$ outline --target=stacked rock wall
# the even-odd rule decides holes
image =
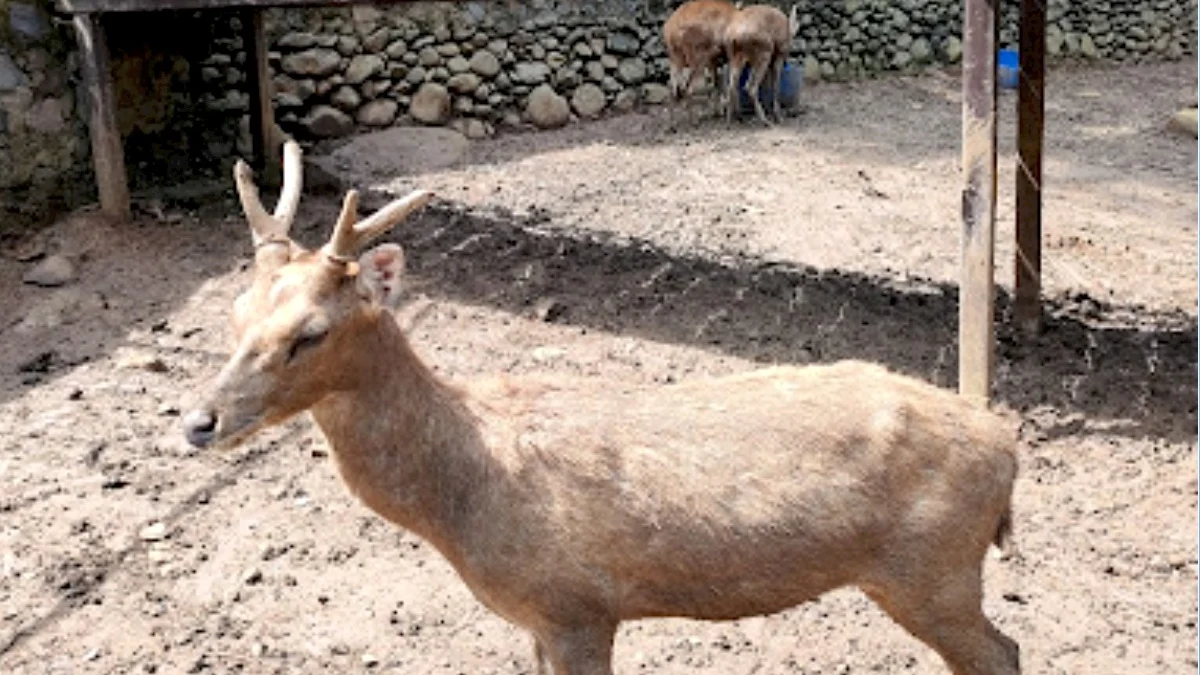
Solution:
[[[77,60],[72,53],[73,44],[56,29],[43,3],[0,1],[0,221],[24,221],[36,217],[43,205],[75,201],[80,197],[78,186],[85,185],[90,177],[85,167],[88,153],[88,136],[74,83],[78,80]]]
[[[336,136],[350,133],[357,127],[377,127],[398,124],[455,124],[471,135],[484,135],[500,124],[514,126],[526,121],[545,127],[566,123],[571,114],[591,118],[610,108],[629,110],[638,102],[660,103],[666,98],[667,65],[658,27],[667,8],[660,2],[600,2],[528,3],[510,6],[504,3],[431,3],[420,6],[362,7],[347,11],[273,12],[269,23],[278,115],[282,127],[303,136]]]
[[[526,123],[547,127],[565,123],[572,115],[583,118],[665,101],[668,67],[659,29],[670,8],[663,2],[589,2],[544,0],[524,3],[432,3],[336,11],[274,12],[269,23],[280,121],[285,129],[304,137],[341,136],[362,128],[414,123],[455,125],[471,135],[484,135],[498,126]],[[845,0],[801,4],[800,25],[792,57],[804,65],[806,79],[846,79],[955,63],[961,59],[961,0]],[[1196,52],[1196,5],[1194,0],[1051,0],[1048,7],[1047,51],[1051,59],[1073,58],[1114,62],[1177,59]],[[1016,48],[1019,2],[1003,4],[1001,45]]]

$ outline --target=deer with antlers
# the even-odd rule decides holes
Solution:
[[[538,668],[559,675],[610,675],[614,633],[622,620],[670,616],[720,620],[774,613],[846,585],[858,586],[902,626],[937,651],[957,675],[1016,675],[1018,645],[998,631],[982,612],[982,566],[987,549],[1007,538],[1016,462],[1012,429],[1003,418],[956,394],[860,361],[808,367],[778,367],[666,386],[619,385],[578,378],[511,378],[451,387],[434,374],[414,352],[392,313],[404,264],[402,249],[389,243],[360,254],[359,250],[432,198],[429,192],[417,191],[356,223],[356,195],[350,191],[327,245],[308,251],[287,237],[300,192],[300,148],[290,143],[285,150],[285,185],[275,214],[266,213],[244,163],[234,173],[256,250],[253,282],[234,305],[235,352],[183,421],[187,440],[199,447],[231,445],[303,411],[309,411],[331,447],[333,461],[349,490],[377,514],[427,540],[447,559],[481,603],[533,634]]]

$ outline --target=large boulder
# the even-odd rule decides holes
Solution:
[[[637,54],[640,48],[640,41],[637,36],[625,31],[610,33],[607,40],[607,50],[612,53],[632,56]]]
[[[531,122],[540,128],[552,128],[564,126],[570,120],[570,107],[566,99],[555,92],[553,88],[548,85],[540,85],[532,90],[528,98],[525,110],[525,114]]]
[[[347,86],[342,86],[337,89],[330,98],[331,103],[338,108],[347,112],[353,112],[358,108],[362,101],[362,97],[353,87]]]
[[[283,49],[303,49],[312,47],[317,44],[317,40],[316,36],[309,32],[294,32],[283,35],[277,42],[276,46]]]
[[[478,50],[472,56],[469,62],[469,66],[470,70],[481,76],[488,78],[493,77],[499,73],[501,69],[501,65],[499,59],[491,52],[487,50]]]
[[[618,69],[618,75],[621,81],[632,86],[641,83],[647,77],[647,68],[646,64],[642,59],[634,57],[621,60]]]
[[[432,125],[441,125],[446,123],[449,119],[451,111],[451,97],[447,88],[442,85],[432,82],[425,82],[412,98],[409,109],[409,114],[419,122]]]
[[[606,106],[606,96],[599,86],[592,83],[585,83],[577,88],[571,97],[571,106],[580,117],[587,118],[593,118],[599,115]]]
[[[319,77],[325,77],[334,73],[341,64],[341,56],[336,51],[320,48],[315,48],[287,55],[283,58],[281,64],[282,71],[291,75]]]
[[[377,99],[367,103],[360,108],[357,114],[357,119],[360,124],[371,127],[383,127],[390,126],[395,119],[398,111],[398,102],[388,99]]]
[[[306,155],[306,167],[320,167],[332,186],[364,186],[390,182],[401,176],[417,175],[446,169],[462,162],[469,148],[469,141],[460,132],[444,127],[395,126],[385,129],[357,134],[326,155]],[[308,184],[309,168],[306,168],[305,183]],[[463,120],[456,120],[456,126]]]
[[[446,85],[450,90],[460,94],[472,94],[482,83],[481,79],[477,74],[470,72],[464,72],[453,75],[447,80]]]
[[[377,55],[371,54],[355,56],[352,60],[346,70],[345,78],[348,83],[359,84],[380,73],[384,70],[384,60]]]
[[[551,70],[549,66],[542,62],[522,62],[515,65],[513,79],[520,83],[532,85],[542,83],[549,77]]]
[[[334,107],[326,105],[320,105],[313,108],[309,115],[302,122],[302,126],[311,136],[328,138],[344,136],[350,134],[354,128],[354,123],[350,116]]]

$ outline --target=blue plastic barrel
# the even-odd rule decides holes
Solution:
[[[1016,50],[1008,49],[1001,49],[998,55],[998,82],[1000,87],[1007,89],[1015,89],[1018,85],[1019,61],[1019,55]]]
[[[779,100],[781,107],[785,109],[795,108],[799,100],[799,93],[803,86],[803,66],[794,65],[789,61],[785,61],[781,70],[780,82],[778,83],[780,95]],[[749,96],[745,91],[749,77],[749,68],[744,68],[739,81],[740,106],[742,111],[753,111],[753,105]],[[764,108],[770,111],[772,87],[770,81],[764,81],[759,90],[759,99]]]

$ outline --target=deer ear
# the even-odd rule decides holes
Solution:
[[[398,244],[386,243],[365,252],[359,258],[359,273],[357,279],[359,292],[369,300],[391,309],[395,309],[399,303],[402,287],[402,281],[405,265],[404,251]]]

